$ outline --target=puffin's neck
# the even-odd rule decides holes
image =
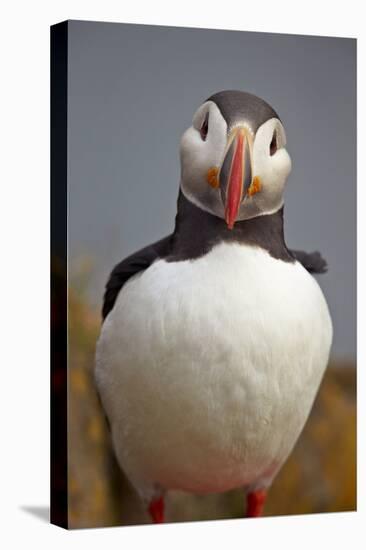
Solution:
[[[275,258],[290,262],[295,260],[288,250],[284,240],[283,217],[283,207],[274,214],[260,216],[247,220],[236,222],[233,229],[229,230],[224,220],[202,210],[189,201],[180,190],[178,198],[177,212],[173,237],[171,261],[195,259],[209,252],[213,246],[221,242],[235,242],[242,244],[257,246],[266,250]]]

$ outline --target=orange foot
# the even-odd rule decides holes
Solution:
[[[153,500],[152,500],[149,506],[148,510],[151,517],[153,523],[164,523],[164,500],[162,496],[158,498]]]
[[[247,504],[246,517],[259,517],[262,515],[267,495],[267,491],[263,489],[254,491],[248,493],[247,498]]]

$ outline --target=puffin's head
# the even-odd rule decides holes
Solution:
[[[238,91],[223,91],[213,95],[199,107],[194,116],[192,126],[183,134],[180,147],[181,165],[181,189],[186,198],[200,208],[226,220],[228,227],[232,230],[235,221],[248,219],[261,215],[275,213],[283,204],[283,196],[286,180],[291,168],[291,160],[285,148],[286,138],[283,126],[276,112],[263,100],[249,93]]]

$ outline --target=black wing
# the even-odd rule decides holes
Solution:
[[[146,247],[131,255],[115,266],[109,277],[106,287],[102,311],[103,321],[113,308],[119,293],[124,284],[135,274],[146,269],[158,258],[166,257],[170,251],[172,234]]]
[[[321,256],[320,252],[316,251],[309,253],[302,251],[295,250],[291,250],[290,252],[296,260],[302,264],[305,269],[311,273],[317,274],[321,274],[327,272],[328,266],[326,260]]]

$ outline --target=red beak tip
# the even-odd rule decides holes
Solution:
[[[225,220],[227,224],[229,230],[232,230],[234,226],[235,222],[233,219],[232,221],[227,219]]]

